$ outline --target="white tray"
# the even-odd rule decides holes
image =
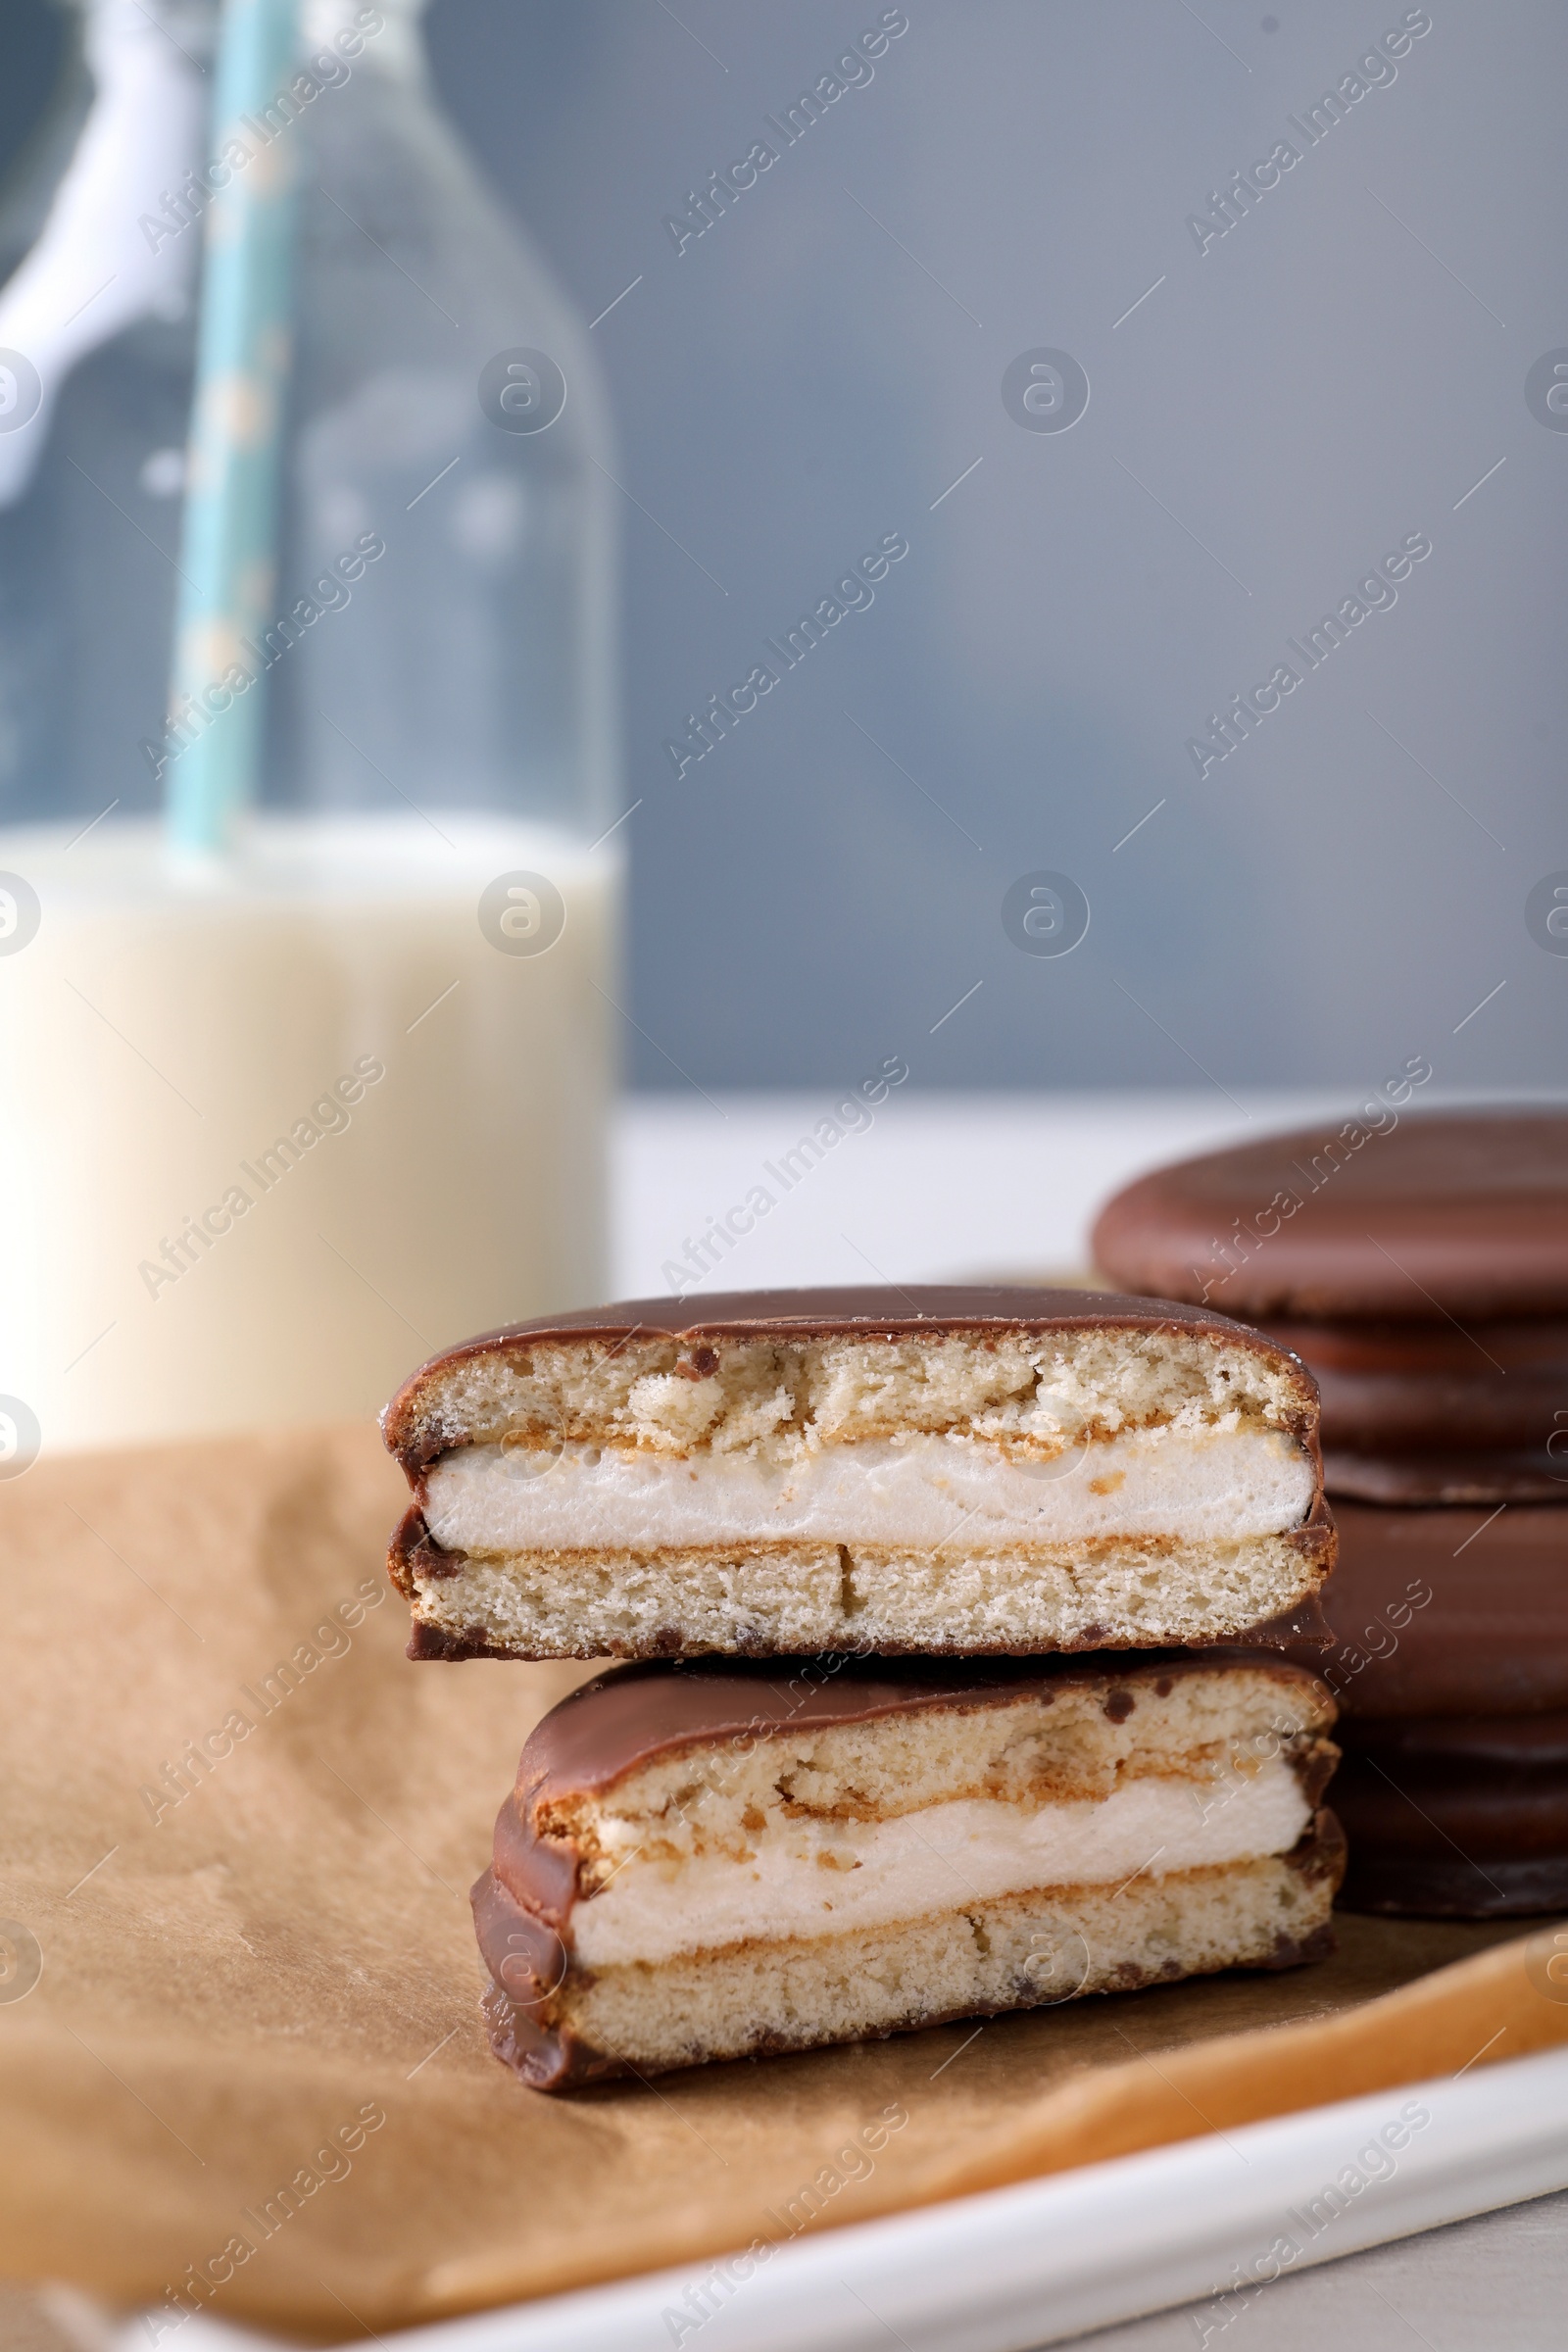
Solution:
[[[714,2265],[696,2263],[613,2284],[400,2332],[397,2352],[665,2352],[697,2344],[702,2352],[1022,2352],[1232,2287],[1236,2273],[1254,2281],[1568,2186],[1568,2048],[1321,2108],[898,2216],[811,2235],[782,2248],[740,2283],[722,2281]],[[270,2341],[198,2317],[180,2328],[179,2352],[229,2352]],[[1431,2116],[1395,2156],[1356,2167],[1356,2155],[1413,2100]],[[1266,2291],[1258,2283],[1213,2312],[1214,2333]],[[117,2352],[147,2352],[149,2334],[137,2321],[119,2331]],[[1356,2190],[1341,2178],[1348,2166],[1367,2183]],[[1286,2260],[1280,2240],[1299,2248]]]

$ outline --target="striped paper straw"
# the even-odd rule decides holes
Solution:
[[[224,0],[217,67],[205,252],[181,553],[181,575],[166,758],[168,842],[177,858],[200,860],[222,856],[232,845],[237,815],[256,799],[263,735],[265,684],[258,646],[270,620],[275,581],[280,443],[290,356],[291,185],[298,133],[288,132],[287,85],[296,69],[298,0]]]

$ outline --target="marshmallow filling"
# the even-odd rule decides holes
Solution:
[[[588,1968],[662,1962],[681,1954],[754,1941],[807,1938],[914,1920],[1015,1893],[1058,1887],[1116,1885],[1289,1852],[1312,1816],[1298,1772],[1278,1758],[1245,1778],[1190,1779],[1166,1775],[1132,1778],[1102,1800],[1051,1801],[1035,1809],[990,1798],[967,1798],[878,1821],[821,1820],[770,1824],[743,1861],[715,1852],[666,1860],[640,1858],[628,1836],[626,1859],[573,1914],[576,1958]],[[599,1824],[608,1851],[614,1851],[613,1817]]]
[[[1126,1432],[1048,1455],[969,1437],[924,1433],[814,1447],[786,1462],[700,1449],[681,1456],[572,1441],[551,1451],[496,1443],[463,1446],[446,1454],[426,1473],[424,1509],[430,1535],[443,1549],[481,1555],[533,1550],[693,1546],[772,1541],[899,1545],[988,1552],[1003,1547],[1141,1535],[1230,1541],[1280,1534],[1302,1524],[1313,1502],[1314,1466],[1305,1446],[1284,1433],[1251,1425],[1194,1429],[1165,1424]]]

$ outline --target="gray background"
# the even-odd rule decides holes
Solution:
[[[650,1086],[832,1084],[901,1051],[918,1087],[1363,1084],[1423,1054],[1442,1087],[1560,1085],[1568,1075],[1567,966],[1525,932],[1529,886],[1568,860],[1562,639],[1568,443],[1526,411],[1526,369],[1568,335],[1560,242],[1568,186],[1568,14],[1552,0],[1433,0],[1433,29],[1233,231],[1200,255],[1184,221],[1405,14],[1402,6],[1166,0],[909,0],[910,30],[709,233],[677,256],[661,220],[709,171],[737,157],[881,10],[845,1],[434,0],[427,25],[438,83],[475,150],[589,318],[643,276],[595,331],[618,414],[624,524],[631,937],[631,1075]],[[713,755],[676,783],[659,748],[686,709],[730,684],[883,533],[897,529],[911,554]],[[1212,709],[1257,681],[1385,551],[1421,529],[1434,554],[1238,752],[1200,782],[1183,746]],[[1000,923],[1007,884],[1038,867],[1073,875],[1094,909],[1088,939],[1061,960],[1019,955]],[[1091,377],[1090,409],[1068,434],[1022,431],[999,395],[1007,362],[1038,345],[1065,347]],[[25,122],[50,12],[38,0],[9,0],[5,131]]]

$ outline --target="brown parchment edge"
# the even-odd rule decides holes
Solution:
[[[351,2113],[368,2089],[431,2136],[403,2142],[390,2175],[400,2199],[416,2204],[437,2148],[477,2149],[468,2178],[527,2192],[529,2097],[479,2057],[477,2016],[467,2015],[465,2071],[404,2094],[477,1968],[465,1936],[441,1940],[448,1966],[420,1998],[433,2030],[404,2049],[400,1981],[376,1975],[361,2010],[317,2006],[314,1976],[287,1950],[234,1963],[239,2007],[220,2014],[168,1998],[177,1923],[200,1918],[181,1890],[192,1874],[260,1836],[225,1780],[209,1790],[219,1816],[199,1828],[201,1799],[140,1835],[187,1841],[159,1872],[116,1892],[113,1871],[61,1891],[101,1849],[19,1840],[18,1866],[58,1920],[98,1905],[75,1956],[110,1963],[106,1999],[48,1943],[43,1998],[0,2006],[0,2276],[64,2279],[122,2308],[156,2305],[186,2260],[220,2241],[200,2149],[241,2195],[246,2175],[217,2158],[252,2128],[272,2148],[297,2115]],[[124,1731],[133,1723],[161,1754],[164,1717],[140,1704],[141,1675],[186,1722],[186,1691],[215,1691],[272,1657],[293,1609],[318,1611],[326,1577],[372,1567],[391,1509],[393,1473],[368,1430],[351,1425],[38,1465],[24,1486],[0,1488],[20,1638],[10,1751],[30,1765],[39,1825],[99,1819],[99,1786],[125,1804],[106,1811],[105,1844],[132,1806]],[[890,2159],[823,2213],[820,2226],[844,2226],[1443,2072],[1490,2063],[1568,2037],[1568,2003],[1544,1973],[1549,1937],[1487,1929],[1488,1956],[1437,1971],[1418,1931],[1377,1922],[1374,1984],[1399,1989],[1337,2009],[1335,1981],[1307,1969],[1285,1979],[1287,2025],[1254,2030],[1256,1979],[1235,1980],[1237,2005],[1200,2003],[1207,2034],[1172,2049],[1155,2014],[1163,1993],[1117,2003],[1128,2040],[1029,2096],[1001,2124],[982,2093],[961,2103],[963,2137]],[[596,2193],[588,2165],[589,2226],[554,2242],[519,2214],[515,2238],[499,2198],[485,2236],[400,2233],[402,2205],[366,2180],[363,2206],[237,2270],[210,2316],[289,2337],[342,2343],[497,2304],[521,2303],[718,2255],[750,2239],[760,2205],[727,2176],[659,2179],[657,2211]],[[351,1678],[382,1740],[454,1738],[487,1691],[506,1694],[481,1750],[499,1790],[512,1770],[512,1691],[538,1669],[475,1667],[472,1677],[423,1677],[394,1662],[397,1634],[389,1611],[370,1618],[332,1676]],[[801,2061],[806,2089],[793,2093],[785,2063],[750,2087],[740,2073],[738,2169],[765,2172],[769,2101],[822,2100],[834,2054]],[[213,1592],[215,1665],[189,1652],[127,1566],[147,1555],[172,1598]],[[317,1675],[291,1699],[282,1727],[358,1740],[362,1716],[343,1683]],[[270,1847],[246,1883],[311,1943],[317,1916]],[[395,1827],[369,1845],[390,1902],[419,1863]],[[662,2092],[584,2093],[635,2155],[635,2113]],[[264,1777],[264,1791],[315,1805],[283,1747]],[[354,1841],[324,1817],[298,1852],[350,1855]],[[113,1769],[74,1779],[64,1768],[103,1733]],[[108,1931],[141,1936],[132,1976],[118,1985]],[[299,1989],[298,2019],[320,2034],[278,2033],[277,1984]],[[94,1656],[113,1661],[102,1710],[80,1705]],[[226,1648],[220,1632],[230,1610],[248,1611],[246,1643]],[[491,2137],[516,2173],[480,2168]],[[455,1818],[457,1780],[448,1772],[439,1818]],[[401,1694],[417,1690],[430,1722],[411,1716]],[[72,1641],[62,1641],[61,1594],[70,1593]],[[268,2095],[251,2098],[259,2056]]]
[[[853,2211],[827,2207],[801,2230],[778,2233],[779,2246],[810,2231],[860,2224],[1367,2094],[1492,2066],[1568,2042],[1568,1975],[1558,1984],[1545,1973],[1548,1958],[1562,1975],[1568,1922],[1548,1924],[1332,2016],[1214,2036],[1112,2065],[1089,2064],[1003,2125],[970,2137],[961,2155],[933,2161],[890,2183],[877,2172],[858,2184]],[[521,2305],[735,2253],[758,2236],[697,2201],[601,2233],[591,2248],[481,2256],[396,2270],[378,2296],[326,2254],[318,2257],[320,2277],[236,2272],[214,2318],[293,2341],[337,2344],[512,2304]],[[123,2243],[72,2263],[72,2284],[124,2311],[158,2304],[158,2258],[125,2262]],[[22,2229],[0,2228],[0,2275],[29,2284],[39,2277],[38,2238],[17,2216]]]
[[[857,2202],[853,2222],[861,2222],[1438,2077],[1495,2064],[1568,2042],[1568,1979],[1558,1994],[1542,1988],[1554,1928],[1549,1925],[1326,2019],[1216,2036],[1152,2058],[1091,2068],[1052,2090],[1011,2123],[976,2136],[960,2157],[930,2164],[898,2189],[879,2193],[873,2177]],[[611,2263],[465,2260],[424,2273],[411,2319],[428,2320],[584,2287],[739,2250],[734,2236],[702,2221],[671,2216],[620,2237]],[[843,2227],[828,2209],[806,2230]]]

